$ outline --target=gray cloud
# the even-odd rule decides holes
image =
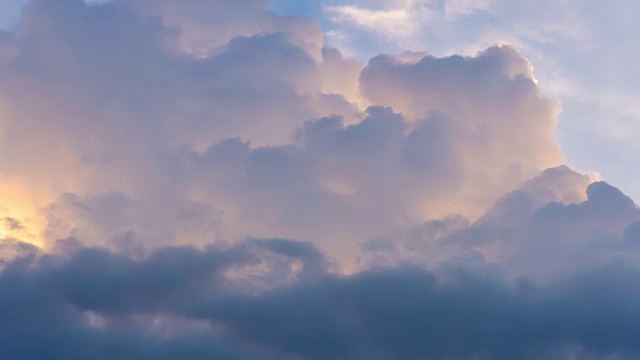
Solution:
[[[170,0],[127,0],[128,3],[137,8],[140,13],[159,17],[166,26],[180,28],[180,44],[187,50],[199,56],[207,56],[209,52],[214,52],[229,41],[239,36],[249,36],[261,33],[280,33],[292,44],[304,50],[317,60],[322,58],[323,34],[319,24],[314,18],[299,16],[278,16],[269,11],[269,0],[252,0],[239,2],[228,0],[207,1],[203,0],[190,0],[180,3]]]
[[[267,11],[267,2],[118,0],[89,6],[79,0],[32,0],[14,31],[0,33],[0,234],[0,313],[9,315],[0,328],[1,359],[59,358],[392,359],[581,359],[637,357],[636,288],[640,212],[634,202],[615,187],[562,165],[562,154],[553,136],[560,104],[539,89],[530,63],[510,46],[494,46],[472,57],[455,56],[438,58],[420,53],[376,56],[366,65],[323,46],[318,24],[311,18],[278,16]]]
[[[7,359],[63,358],[78,356],[113,358],[172,358],[178,356],[199,359],[215,357],[246,359],[292,358],[311,359],[456,359],[460,358],[505,359],[632,358],[638,355],[636,318],[638,314],[637,271],[623,266],[612,266],[565,277],[542,286],[522,278],[512,283],[489,272],[481,272],[449,267],[433,272],[410,266],[388,269],[374,269],[350,276],[333,275],[317,267],[309,275],[269,290],[260,290],[252,295],[231,291],[228,283],[237,280],[225,276],[225,270],[246,266],[257,260],[254,251],[263,249],[285,261],[294,259],[314,263],[318,257],[317,251],[305,244],[280,240],[246,243],[225,249],[164,248],[137,260],[102,249],[81,247],[70,253],[19,258],[6,266],[0,278],[0,307],[7,316],[0,331],[1,355]],[[244,287],[253,287],[256,283],[244,283]]]

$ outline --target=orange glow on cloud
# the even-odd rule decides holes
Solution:
[[[6,181],[0,181],[0,197],[2,200],[0,207],[0,239],[16,239],[39,247],[43,247],[43,234],[46,228],[46,219],[40,214],[39,209],[35,200],[28,189],[24,186],[14,181]]]

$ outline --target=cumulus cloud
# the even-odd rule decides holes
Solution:
[[[58,2],[34,1],[27,6],[15,31],[8,35],[5,47],[13,52],[4,62],[3,98],[7,109],[3,118],[3,152],[15,155],[2,159],[7,193],[27,193],[14,201],[40,215],[6,214],[26,222],[28,218],[37,218],[48,242],[70,236],[105,245],[124,238],[152,244],[197,243],[255,235],[291,237],[344,245],[427,220],[456,213],[477,218],[497,197],[562,159],[552,135],[559,105],[538,90],[530,64],[510,47],[493,47],[475,57],[434,58],[420,54],[376,57],[367,65],[345,58],[335,49],[311,50],[290,36],[290,29],[264,25],[251,16],[263,17],[286,25],[293,19],[269,14],[264,3],[195,2],[181,11],[164,13],[175,3],[120,1],[88,6],[79,0]],[[204,57],[184,48],[183,38],[190,35],[189,25],[220,9],[238,14],[239,23],[250,22],[259,28],[246,27],[235,37],[206,40],[216,48]],[[224,20],[215,20],[211,26],[223,26]],[[320,50],[321,60],[311,53]]]
[[[483,268],[496,268],[513,278],[522,276],[539,281],[547,281],[594,266],[619,263],[634,263],[638,255],[634,243],[636,223],[640,214],[637,205],[618,189],[604,182],[593,182],[590,177],[563,166],[549,169],[501,197],[478,219],[472,220],[459,216],[428,220],[404,232],[377,237],[360,244],[366,254],[363,258],[364,264],[398,264],[408,260],[420,263],[462,265]]]
[[[230,1],[213,1],[191,0],[179,3],[171,0],[152,1],[146,0],[130,0],[129,2],[144,14],[160,17],[165,25],[169,27],[178,27],[180,31],[180,43],[186,50],[200,56],[206,56],[237,36],[249,36],[262,33],[280,33],[292,44],[306,50],[310,56],[320,60],[323,43],[323,34],[317,21],[313,18],[298,16],[278,16],[268,10],[269,4],[268,0]]]
[[[583,168],[602,173],[636,198],[640,192],[637,185],[640,173],[634,169],[621,165],[630,162],[638,151],[637,146],[639,109],[637,105],[639,72],[634,60],[640,53],[633,38],[636,27],[635,15],[638,5],[623,1],[602,2],[587,0],[548,1],[544,0],[529,1],[491,0],[485,1],[463,0],[366,1],[344,0],[320,1],[325,10],[319,13],[326,29],[328,43],[365,60],[381,52],[396,53],[407,49],[426,50],[438,57],[456,53],[469,55],[498,42],[512,44],[536,65],[536,74],[546,90],[563,99],[564,109],[557,133],[569,161]],[[345,10],[356,7],[361,14],[396,12],[407,14],[407,18],[392,19],[370,26],[354,17],[340,16],[335,7]],[[388,36],[393,29],[404,29],[408,32],[403,36]]]
[[[269,12],[267,1],[171,1],[121,0],[89,5],[80,0],[31,0],[14,30],[0,32],[0,233],[0,313],[11,314],[0,330],[0,357],[9,359],[89,357],[95,358],[362,359],[509,359],[637,357],[634,337],[637,294],[623,290],[636,284],[640,211],[634,202],[617,188],[563,165],[563,153],[553,137],[561,104],[540,89],[530,62],[512,47],[498,44],[472,56],[437,57],[417,52],[376,56],[365,64],[323,44],[321,28],[313,18],[279,16]],[[488,10],[486,2],[448,2],[459,15]]]
[[[238,136],[257,145],[288,144],[297,128],[306,120],[339,113],[349,120],[358,110],[341,95],[322,92],[319,74],[341,66],[341,56],[333,54],[330,62],[320,64],[305,50],[289,42],[282,33],[260,34],[235,38],[226,43],[211,57],[200,59],[181,50],[179,30],[167,27],[157,18],[141,14],[129,3],[121,1],[87,7],[82,1],[35,1],[27,6],[15,32],[8,36],[5,47],[10,53],[3,64],[3,114],[2,121],[3,153],[14,155],[3,158],[2,168],[6,179],[3,193],[27,193],[11,203],[34,203],[45,209],[63,193],[77,194],[80,198],[101,197],[115,192],[125,198],[148,199],[138,206],[146,213],[136,226],[148,229],[159,224],[148,218],[152,211],[155,218],[162,208],[172,220],[163,222],[171,225],[177,216],[172,208],[191,208],[187,185],[189,168],[179,158],[183,147],[203,149],[220,140]],[[352,68],[346,60],[344,72]],[[326,86],[335,88],[336,79]],[[74,228],[76,220],[66,224]]]
[[[457,56],[446,58],[426,56],[419,58],[380,56],[373,58],[361,76],[361,87],[363,95],[375,103],[390,106],[413,118],[435,113],[446,118],[451,137],[450,141],[461,159],[466,173],[465,180],[469,182],[469,193],[462,192],[461,196],[471,201],[477,201],[476,209],[481,209],[495,199],[492,188],[502,192],[535,175],[542,169],[559,164],[562,158],[559,147],[553,138],[558,113],[560,109],[557,101],[542,94],[536,84],[531,65],[511,48],[504,46],[494,46],[472,58]]]

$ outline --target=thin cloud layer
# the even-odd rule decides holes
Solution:
[[[636,286],[640,209],[617,188],[563,165],[563,154],[553,137],[561,104],[538,87],[531,64],[512,47],[497,44],[473,56],[436,57],[420,53],[375,56],[366,65],[324,46],[319,25],[313,18],[277,16],[269,11],[267,1],[170,1],[122,0],[88,5],[80,0],[31,0],[14,30],[0,33],[0,212],[0,313],[11,314],[0,330],[0,357],[10,359],[57,358],[394,359],[556,359],[635,358],[638,354],[635,324],[638,294],[626,288]],[[455,12],[476,12],[483,2],[457,2]]]

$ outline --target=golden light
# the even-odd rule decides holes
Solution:
[[[0,239],[13,239],[22,241],[40,247],[44,246],[43,235],[46,228],[46,219],[40,214],[36,200],[31,194],[26,187],[14,181],[4,181],[0,180]]]

